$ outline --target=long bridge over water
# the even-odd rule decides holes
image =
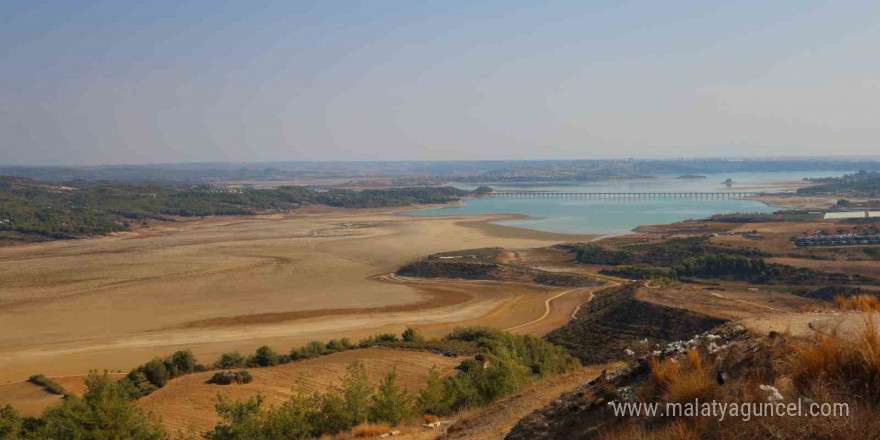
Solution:
[[[527,191],[502,190],[494,191],[491,195],[495,197],[538,198],[580,198],[603,199],[654,199],[658,198],[667,199],[730,199],[748,197],[766,193],[750,191],[727,191],[705,192],[567,192],[545,191]]]

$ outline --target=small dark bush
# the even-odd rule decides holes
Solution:
[[[402,340],[410,342],[423,342],[424,338],[419,330],[412,328],[407,328],[402,334]]]
[[[228,385],[233,383],[242,384],[246,384],[253,381],[253,377],[247,370],[241,370],[237,372],[229,371],[221,371],[214,374],[211,379],[208,380],[208,383],[223,385]]]
[[[67,395],[67,391],[60,385],[45,376],[41,374],[31,376],[28,380],[29,381],[44,388],[47,391],[53,394],[62,395]]]

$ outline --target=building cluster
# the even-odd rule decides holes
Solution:
[[[848,234],[842,235],[815,235],[807,237],[799,237],[795,238],[795,245],[799,247],[820,246],[858,245],[869,245],[880,244],[880,235],[870,235]]]
[[[211,192],[218,193],[241,193],[242,189],[239,187],[230,185],[218,184],[211,184],[209,188]]]

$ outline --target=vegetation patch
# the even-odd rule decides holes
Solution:
[[[880,196],[880,172],[874,172],[860,171],[853,174],[848,174],[841,177],[835,178],[811,179],[813,181],[821,184],[817,185],[798,189],[797,192],[800,195],[833,194],[845,193],[852,196],[863,197],[876,197]]]
[[[170,220],[172,216],[252,215],[264,212],[287,211],[309,205],[321,204],[335,207],[356,208],[371,208],[443,203],[454,201],[472,193],[451,187],[398,188],[360,191],[342,190],[317,191],[302,187],[288,186],[271,189],[233,189],[202,185],[136,185],[116,183],[76,181],[56,184],[12,176],[0,176],[0,240],[33,241],[93,236],[131,230],[134,223],[151,219]]]
[[[68,392],[59,384],[53,381],[45,376],[41,374],[37,374],[29,377],[28,380],[29,381],[44,388],[47,391],[53,394],[67,396]]]
[[[639,244],[624,246],[619,249],[608,249],[596,244],[580,244],[568,247],[569,252],[575,253],[577,262],[617,266],[613,268],[600,270],[600,273],[630,279],[651,279],[666,278],[686,281],[691,278],[702,279],[716,279],[732,281],[746,281],[750,283],[799,286],[806,285],[845,285],[858,284],[873,285],[880,284],[880,280],[857,275],[822,272],[811,269],[769,263],[763,258],[768,255],[755,249],[746,249],[714,245],[708,242],[708,236],[668,240],[660,243]]]
[[[808,222],[822,219],[823,214],[813,212],[798,210],[784,210],[771,213],[738,213],[716,214],[703,221],[708,221],[722,223],[733,223],[737,224],[756,223],[789,222]]]
[[[459,251],[432,255],[425,259],[408,264],[398,269],[396,273],[402,276],[426,278],[440,278],[482,280],[511,281],[561,287],[585,287],[601,285],[602,281],[583,275],[572,273],[550,272],[514,264],[495,263],[494,260],[501,249],[491,248],[494,254],[487,251],[481,254],[468,254],[472,251]]]
[[[383,434],[404,421],[424,414],[442,416],[464,408],[479,406],[516,391],[537,378],[563,373],[579,366],[578,362],[563,350],[534,337],[511,335],[489,328],[461,328],[445,336],[441,341],[469,343],[477,348],[478,354],[461,362],[455,375],[444,378],[435,369],[430,372],[426,385],[418,394],[413,394],[398,386],[395,371],[386,376],[376,388],[369,384],[363,364],[356,362],[348,366],[348,373],[339,386],[323,393],[308,393],[297,391],[283,405],[266,408],[261,397],[241,402],[220,401],[216,408],[222,420],[206,437],[210,440],[255,439],[301,439],[347,431],[354,437]],[[374,338],[388,343],[425,342],[415,331],[408,331],[394,341],[385,334]]]
[[[233,383],[240,384],[246,384],[253,381],[253,376],[246,370],[241,370],[236,372],[230,371],[221,371],[214,374],[207,382],[208,383],[223,385],[228,385]]]

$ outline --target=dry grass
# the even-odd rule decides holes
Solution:
[[[854,295],[847,298],[839,294],[835,299],[839,308],[843,310],[853,310],[872,313],[875,312],[880,312],[880,298],[873,295]]]
[[[391,426],[387,424],[383,423],[377,424],[365,423],[354,427],[351,431],[351,436],[356,438],[363,437],[375,437],[387,433],[391,430]]]
[[[650,364],[654,384],[658,386],[664,400],[670,402],[691,402],[695,399],[707,400],[718,393],[718,386],[714,378],[714,373],[706,364],[701,353],[695,349],[691,349],[681,361],[673,361],[659,362],[656,358],[652,359]]]
[[[767,393],[760,390],[760,385],[773,384],[780,392],[786,404],[802,399],[810,399],[816,402],[847,403],[849,416],[812,417],[805,414],[785,417],[754,417],[749,420],[730,416],[721,421],[714,417],[679,418],[674,420],[645,418],[628,420],[620,427],[602,436],[603,440],[665,440],[716,439],[742,440],[763,438],[796,439],[804,438],[837,440],[880,439],[880,334],[871,314],[867,314],[863,329],[855,333],[821,335],[809,340],[795,340],[786,335],[764,340],[725,353],[726,361],[691,351],[677,362],[651,360],[652,378],[643,389],[639,400],[686,401],[699,397],[702,402],[711,400],[734,403],[767,401]],[[724,366],[731,376],[723,386],[717,386],[711,373],[717,364]]]
[[[612,433],[602,436],[602,440],[697,440],[701,438],[696,431],[685,422],[677,421],[665,427],[657,430],[648,430],[638,425],[629,425],[622,429]]]
[[[793,383],[801,392],[808,393],[817,389],[829,387],[843,395],[866,398],[876,403],[880,401],[880,336],[872,313],[867,313],[864,320],[864,330],[859,334],[847,337],[839,336],[835,333],[829,336],[821,335],[811,341],[794,344],[792,355],[788,359]]]

